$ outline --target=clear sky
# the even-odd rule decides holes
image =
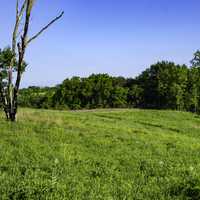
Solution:
[[[38,30],[60,11],[65,10],[65,17],[60,21],[52,26],[48,31],[30,45],[26,56],[26,60],[29,65],[26,73],[23,78],[22,86],[37,85],[43,86],[61,83],[65,78],[75,76],[87,76],[92,73],[107,73],[118,76],[134,77],[152,64],[160,60],[166,60],[173,61],[180,64],[188,64],[191,59],[193,52],[200,48],[200,0],[50,0],[37,0],[32,19],[32,27],[30,33],[34,33]],[[1,0],[0,14],[0,48],[10,44],[11,40],[11,32],[13,27],[15,15],[15,0]]]

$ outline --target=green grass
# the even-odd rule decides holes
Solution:
[[[89,112],[69,112],[23,109],[19,113],[17,123],[9,123],[5,121],[2,113],[0,117],[0,199],[50,199],[54,200],[71,199],[78,199],[93,200],[97,199],[108,200],[142,199],[146,200],[151,199],[200,199],[200,117],[190,113],[169,111],[135,110],[100,110]]]

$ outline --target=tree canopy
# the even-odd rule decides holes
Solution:
[[[21,91],[20,100],[20,104],[23,106],[27,106],[39,108],[71,109],[81,109],[104,108],[134,108],[132,107],[140,108],[163,109],[185,110],[195,112],[200,112],[200,68],[195,64],[189,68],[185,65],[178,65],[172,62],[162,61],[152,65],[144,71],[138,76],[134,78],[114,77],[107,74],[93,74],[86,78],[74,77],[65,79],[60,85],[50,88],[30,87]]]

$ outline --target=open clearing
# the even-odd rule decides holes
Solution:
[[[84,199],[88,200],[100,199],[104,200],[119,199],[200,199],[200,117],[191,113],[170,111],[136,110],[98,110],[90,112],[67,112],[43,110],[25,109],[20,109],[17,123],[10,123],[5,121],[2,113],[0,117],[0,199]]]

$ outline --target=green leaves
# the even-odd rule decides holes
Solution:
[[[5,69],[9,67],[11,63],[12,59],[15,59],[15,56],[12,52],[10,47],[7,47],[2,50],[0,50],[0,69]],[[15,64],[17,63],[15,62],[14,62]]]
[[[0,50],[0,72],[1,76],[0,78],[4,77],[3,78],[3,79],[6,78],[8,69],[10,68],[8,67],[12,67],[12,71],[15,72],[17,71],[18,63],[17,58],[16,60],[16,56],[12,51],[10,47],[7,47],[2,50]],[[23,62],[22,67],[21,73],[23,73],[25,70],[27,66],[27,63],[25,62]]]
[[[198,49],[194,54],[194,56],[192,60],[191,61],[192,67],[200,67],[200,52]]]

